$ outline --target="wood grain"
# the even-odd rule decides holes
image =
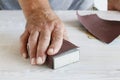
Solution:
[[[45,65],[39,66],[31,66],[29,60],[25,60],[20,56],[19,47],[19,38],[21,34],[24,30],[25,22],[25,20],[21,11],[0,11],[0,80],[26,80],[120,80],[120,37],[119,37],[114,41],[108,45],[101,42],[94,38],[93,39],[89,39],[87,34],[83,31],[83,27],[81,26],[77,20],[76,11],[56,11],[57,14],[63,21],[64,22],[68,32],[71,43],[72,42],[78,46],[80,46],[80,62],[70,65],[66,67],[55,70],[53,70],[49,68]],[[87,14],[94,13],[89,11],[87,11],[80,12],[82,14]],[[107,14],[107,12],[94,12],[96,13],[102,13],[102,16],[106,16],[104,15]],[[120,20],[120,16],[115,18],[119,18]],[[117,13],[111,12],[115,14]]]

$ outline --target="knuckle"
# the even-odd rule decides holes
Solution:
[[[29,42],[36,42],[38,38],[37,39],[38,35],[36,34],[33,35],[32,33],[29,38]]]
[[[64,28],[64,24],[62,22],[58,22],[57,24],[56,22],[56,28]]]
[[[62,34],[64,31],[64,27],[60,26],[55,26],[54,32],[57,34]]]
[[[53,34],[53,36],[57,36],[55,37],[59,36],[57,37],[61,36],[60,37],[63,35],[63,31],[59,30],[60,31],[56,30],[55,30]]]
[[[43,28],[43,30],[48,30],[49,28],[48,24],[47,26],[46,24]]]
[[[45,41],[51,39],[47,36],[45,36],[41,38],[43,39],[41,40]]]
[[[42,30],[47,31],[52,31],[53,27],[51,24],[47,24],[49,25],[45,25],[42,29]]]
[[[41,48],[37,48],[37,54],[38,56],[42,56],[45,55],[45,51],[40,49]]]
[[[50,31],[46,31],[48,30],[41,32],[40,41],[49,40],[50,38],[50,34],[51,36]]]
[[[61,40],[62,36],[54,36],[53,39],[55,41],[57,41]]]
[[[29,43],[31,44],[35,43],[36,40],[32,37],[33,38],[29,38]]]

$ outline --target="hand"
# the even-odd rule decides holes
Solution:
[[[38,9],[34,10],[32,14],[27,18],[27,22],[25,30],[20,39],[21,41],[21,50],[20,48],[21,53],[23,56],[23,57],[27,58],[29,55],[31,63],[32,64],[43,64],[45,62],[47,54],[48,55],[53,55],[57,53],[61,47],[63,40],[63,38],[66,38],[67,39],[65,28],[63,23],[62,22],[55,13],[51,10],[43,10]],[[28,45],[28,49],[27,48]],[[27,50],[29,49],[29,51]]]
[[[120,0],[108,0],[108,9],[111,10],[116,10],[120,11]]]

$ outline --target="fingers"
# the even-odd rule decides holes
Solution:
[[[49,45],[50,41],[51,33],[49,29],[48,28],[43,30],[42,29],[39,39],[39,41],[37,49],[37,64],[43,64],[45,62],[46,58],[46,51]]]
[[[29,58],[28,57],[27,44],[28,42],[29,35],[28,31],[25,31],[20,38],[20,51],[21,55],[25,58]]]
[[[63,42],[63,37],[64,27],[63,26],[59,26],[57,25],[54,30],[52,34],[52,38],[51,43],[47,52],[48,55],[53,55],[57,53],[61,47]]]
[[[36,47],[37,49],[37,45],[39,34],[39,32],[38,31],[35,31],[31,32],[31,33],[29,37],[29,43],[28,41],[29,45],[29,52],[31,64],[34,65],[36,64],[36,49],[37,51]]]

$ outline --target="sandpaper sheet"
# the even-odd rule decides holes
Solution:
[[[120,21],[116,21],[106,20],[100,18],[95,14],[86,15],[82,16],[78,13],[77,14],[78,18],[80,23],[94,36],[98,39],[104,42],[109,43],[111,42],[120,35]]]

